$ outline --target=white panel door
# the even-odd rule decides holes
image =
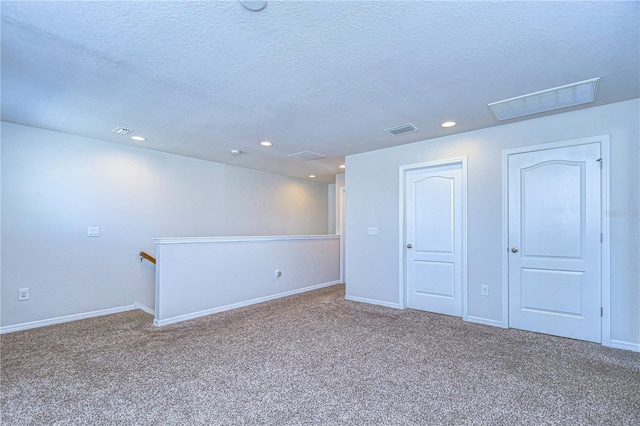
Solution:
[[[408,171],[405,176],[406,246],[407,307],[449,315],[462,316],[462,164],[455,164]]]
[[[600,143],[589,144],[510,155],[508,163],[509,249],[509,327],[596,342],[601,342],[601,212]]]

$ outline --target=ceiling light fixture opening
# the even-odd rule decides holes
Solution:
[[[133,136],[130,138],[136,141],[146,141],[147,139],[141,136]]]
[[[313,174],[312,174],[307,177],[311,178],[316,178],[317,176]]]
[[[231,151],[230,149],[230,154],[236,156],[241,154],[241,151],[237,149],[232,149]]]
[[[273,144],[271,142],[267,141],[263,141],[259,143],[261,144],[260,145],[264,146],[265,147],[271,147]]]
[[[446,121],[441,124],[441,127],[446,128],[454,127],[457,123],[453,121]]]
[[[496,120],[500,121],[554,110],[590,103],[595,101],[599,81],[599,77],[524,95],[488,104],[488,106]]]
[[[346,165],[342,164],[343,165],[339,165],[340,170],[341,169],[345,169],[346,167]]]

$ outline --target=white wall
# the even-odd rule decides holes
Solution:
[[[157,240],[158,267],[157,271],[155,325],[164,325],[234,308],[339,283],[339,237],[334,235],[317,236],[291,236],[232,238],[163,239]],[[275,270],[281,271],[281,276],[275,277]]]
[[[468,156],[468,315],[492,321],[502,321],[501,290],[502,181],[501,158],[503,149],[609,134],[611,138],[611,210],[627,213],[611,218],[611,340],[634,344],[640,343],[640,221],[638,216],[640,177],[638,170],[640,130],[640,99],[548,116],[351,156],[347,156],[346,181],[348,188],[347,219],[347,266],[349,273],[346,291],[348,296],[394,305],[399,303],[399,166],[463,156]],[[490,285],[490,297],[479,295],[482,284]],[[367,236],[367,227],[378,227],[378,237]]]
[[[154,308],[154,269],[147,262],[141,263],[137,255],[141,249],[155,255],[154,237],[196,236],[325,234],[327,229],[327,185],[138,148],[2,122],[2,195],[1,325],[5,326],[138,303]],[[18,302],[17,288],[30,287],[30,300]],[[87,226],[100,226],[101,235],[97,238],[87,238]]]
[[[345,173],[341,173],[336,175],[335,188],[334,200],[335,208],[334,214],[335,218],[334,217],[335,225],[335,234],[340,232],[339,228],[340,220],[341,220],[340,215],[340,202],[341,192],[343,188],[345,188]]]
[[[328,187],[328,225],[327,234],[336,234],[336,220],[337,216],[336,201],[337,198],[336,193],[336,184],[329,184]]]
[[[328,234],[339,234],[340,232],[339,228],[340,224],[340,198],[342,189],[345,187],[345,173],[341,173],[336,175],[334,184],[329,185],[328,189],[329,215],[329,221]]]

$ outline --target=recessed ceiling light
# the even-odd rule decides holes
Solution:
[[[340,170],[341,169],[345,169],[346,167],[346,165],[342,164],[343,165],[339,165]]]
[[[141,136],[132,136],[131,139],[138,141],[146,141],[147,139]]]
[[[231,151],[230,149],[230,154],[236,156],[242,153],[241,152],[241,151],[237,149],[232,149]]]
[[[264,141],[260,142],[260,145],[267,147],[269,147],[273,145],[271,142],[267,141]]]
[[[441,124],[441,127],[447,128],[452,127],[456,125],[456,122],[452,121],[446,121]]]
[[[316,178],[317,176],[312,174],[307,177],[311,178]]]

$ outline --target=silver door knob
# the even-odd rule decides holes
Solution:
[[[518,248],[514,247],[512,249],[511,247],[511,251],[512,253],[516,253],[518,252]]]
[[[412,247],[412,244],[407,244],[406,248],[407,247],[409,249],[413,248]]]

